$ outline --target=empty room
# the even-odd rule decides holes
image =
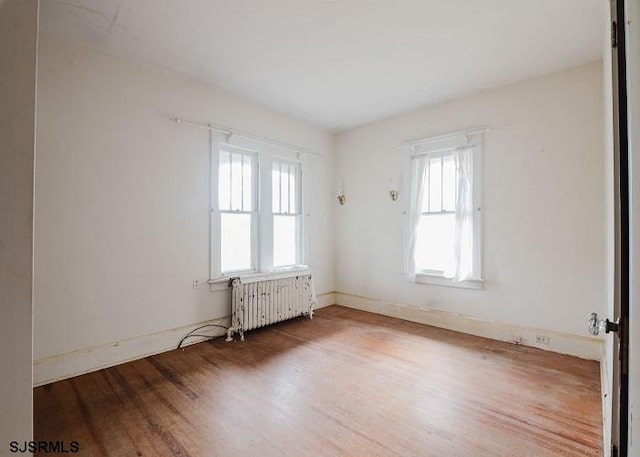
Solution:
[[[633,428],[634,407],[640,407],[637,346],[640,261],[636,249],[639,162],[640,1],[574,0],[343,0],[0,0],[2,82],[0,239],[2,320],[0,455],[173,456],[640,456],[640,433]]]

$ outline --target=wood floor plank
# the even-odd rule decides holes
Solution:
[[[336,306],[319,309],[313,320],[297,319],[247,333],[247,341],[227,343],[221,338],[34,389],[35,440],[80,442],[80,455],[153,456],[224,456],[247,455],[274,456],[532,456],[602,456],[599,365],[595,362],[472,336]]]

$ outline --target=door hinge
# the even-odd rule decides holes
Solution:
[[[611,46],[612,48],[616,48],[618,43],[617,34],[617,26],[616,21],[612,21],[611,26]]]
[[[619,320],[615,322],[612,322],[607,319],[604,322],[604,327],[605,333],[615,333],[619,334],[620,330],[620,327]]]
[[[621,370],[622,374],[626,375],[628,374],[629,354],[629,346],[628,342],[629,334],[629,324],[627,318],[620,318],[618,321],[619,349],[619,358],[621,365]]]

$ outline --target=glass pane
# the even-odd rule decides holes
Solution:
[[[243,176],[243,196],[242,211],[253,211],[253,188],[252,184],[253,174],[253,159],[249,156],[244,156],[244,160],[242,172]]]
[[[289,184],[288,180],[289,176],[289,165],[285,163],[281,163],[281,179],[280,183],[281,187],[281,213],[289,213]]]
[[[231,153],[231,210],[242,210],[242,161],[242,155],[237,153]]]
[[[286,266],[296,264],[296,227],[297,217],[293,216],[276,216],[274,218],[273,230],[274,236],[274,241],[273,245],[274,251],[274,266]]]
[[[221,213],[221,268],[222,272],[249,270],[251,269],[251,215],[247,214],[237,214]]]
[[[430,158],[429,171],[429,212],[441,211],[442,181],[442,176],[441,157],[436,157],[434,158]]]
[[[274,162],[272,168],[272,212],[277,213],[281,212],[280,209],[280,165],[278,162]]]
[[[421,212],[425,213],[429,211],[429,180],[428,176],[429,172],[429,168],[428,165],[424,171],[423,170],[424,175],[423,180],[423,193],[422,208]]]
[[[443,272],[452,267],[454,263],[454,250],[455,214],[434,214],[432,215],[423,215],[418,226],[418,234],[415,253],[416,263],[419,269],[437,272]]]
[[[443,210],[451,211],[455,211],[456,187],[456,176],[455,163],[453,155],[450,155],[443,157],[443,181],[442,185],[443,195]]]
[[[297,187],[298,181],[299,165],[290,165],[289,184],[289,205],[291,213],[298,213],[300,212],[297,205],[299,190]]]
[[[218,177],[218,185],[219,207],[222,210],[229,210],[230,208],[230,153],[225,151],[220,151],[220,163]]]

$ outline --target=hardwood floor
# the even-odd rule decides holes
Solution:
[[[334,456],[602,456],[601,413],[598,363],[462,334],[336,306],[319,309],[312,321],[302,318],[247,333],[247,341],[228,343],[221,338],[34,389],[35,440],[78,442],[81,456]]]

